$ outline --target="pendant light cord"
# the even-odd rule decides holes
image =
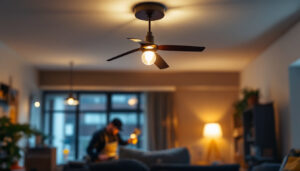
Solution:
[[[73,92],[73,63],[71,60],[70,65],[70,94],[74,93]]]

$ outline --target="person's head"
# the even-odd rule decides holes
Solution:
[[[122,127],[122,122],[118,119],[113,119],[107,126],[106,128],[108,132],[114,135],[117,135],[121,129]]]

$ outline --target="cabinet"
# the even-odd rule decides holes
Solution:
[[[255,165],[264,162],[272,162],[276,161],[276,148],[275,125],[273,103],[263,104],[256,105],[252,108],[247,110],[243,113],[243,128],[244,150],[244,159],[247,164],[250,168]]]
[[[56,149],[54,148],[50,148],[45,147],[41,148],[32,148],[28,149],[26,154],[25,157],[25,167],[27,171],[55,171],[56,169]]]

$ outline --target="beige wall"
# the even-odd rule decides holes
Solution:
[[[0,42],[0,82],[3,83],[8,84],[9,82],[9,77],[13,78],[12,79],[12,84],[13,88],[17,89],[19,93],[19,114],[18,118],[19,122],[28,122],[29,116],[29,98],[31,94],[39,93],[38,92],[37,86],[38,88],[37,79],[37,73],[33,68],[33,67],[29,65],[14,51],[5,45],[4,43]],[[3,112],[0,112],[0,115],[3,114]]]
[[[291,124],[298,124],[300,121],[291,122],[290,110],[289,107],[290,103],[289,86],[289,66],[296,60],[300,57],[300,50],[299,46],[300,42],[300,23],[298,23],[290,30],[276,41],[270,46],[260,55],[245,68],[241,73],[241,87],[259,88],[261,92],[262,96],[261,102],[273,101],[275,104],[276,115],[278,127],[278,132],[279,148],[282,154],[285,155],[291,147],[292,143],[291,132],[290,128]],[[296,130],[292,130],[292,132],[295,131],[299,132],[300,130],[298,126],[291,127],[298,129]]]
[[[220,151],[222,160],[226,163],[232,163],[233,161],[234,150],[233,145],[233,125],[232,118],[233,110],[232,106],[234,102],[238,96],[238,90],[236,89],[191,89],[179,88],[175,93],[175,102],[178,114],[179,120],[179,127],[178,131],[179,139],[179,146],[186,146],[189,148],[192,158],[193,163],[203,162],[207,161],[208,148],[210,141],[203,137],[203,128],[205,123],[215,122],[220,123],[223,133],[223,137],[217,141],[218,148]]]
[[[206,139],[203,138],[202,131],[205,122],[219,122],[223,129],[223,138],[218,141],[219,148],[224,162],[228,163],[233,161],[232,126],[233,128],[232,115],[232,104],[237,99],[239,83],[239,73],[233,73],[212,72],[206,73],[198,72],[186,73],[181,72],[175,73],[162,72],[152,73],[116,72],[78,71],[74,71],[74,81],[77,89],[100,88],[114,87],[110,90],[116,89],[127,90],[141,90],[145,91],[162,90],[174,91],[175,95],[175,105],[179,119],[178,146],[187,146],[191,154],[193,163],[201,162],[205,160],[208,145]],[[39,75],[40,79],[40,86],[45,89],[68,88],[68,72],[62,71],[41,71]]]

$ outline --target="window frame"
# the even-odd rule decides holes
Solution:
[[[42,111],[41,123],[42,131],[45,132],[46,130],[46,125],[47,125],[45,120],[46,116],[45,116],[47,112],[49,115],[48,127],[49,133],[49,145],[53,145],[52,136],[53,138],[53,114],[56,112],[61,112],[65,114],[71,114],[71,115],[75,114],[75,131],[74,129],[75,135],[75,159],[78,160],[79,156],[79,137],[80,115],[83,113],[89,112],[94,113],[106,113],[106,123],[109,123],[110,114],[113,113],[128,113],[132,112],[137,114],[137,123],[136,127],[140,129],[142,129],[141,120],[141,116],[145,111],[142,110],[142,106],[141,101],[142,92],[124,91],[73,91],[73,93],[78,100],[79,100],[81,95],[90,94],[103,94],[105,95],[107,99],[106,106],[106,110],[80,110],[79,105],[80,107],[80,104],[76,106],[74,110],[56,110],[50,107],[50,109],[46,111],[46,99],[47,95],[56,94],[67,94],[70,92],[66,90],[56,91],[58,90],[47,90],[42,92],[42,98],[41,113]],[[135,109],[113,109],[112,104],[112,95],[115,94],[132,94],[136,95],[137,99],[137,108]],[[136,147],[141,148],[141,144],[139,142]]]

